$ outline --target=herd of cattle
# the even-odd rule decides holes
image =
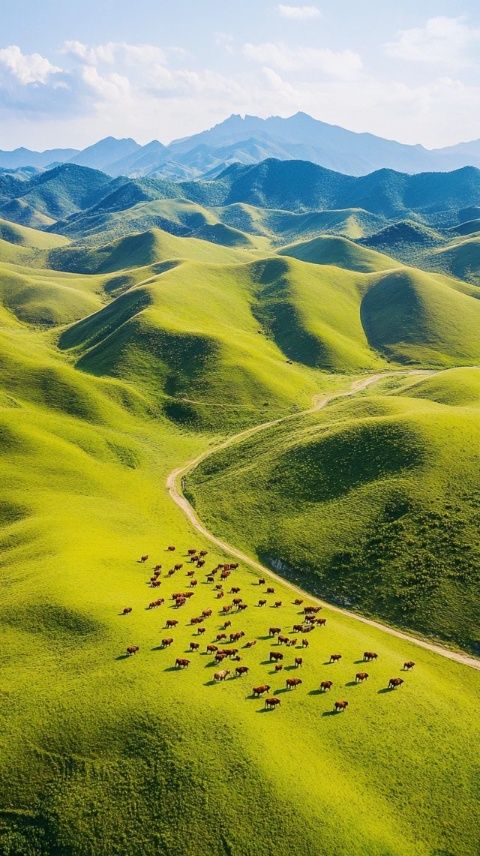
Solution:
[[[249,607],[240,595],[240,586],[230,586],[228,593],[234,596],[229,604],[221,604],[219,612],[223,622],[213,641],[205,646],[205,653],[212,655],[217,666],[225,661],[232,663],[232,669],[222,668],[213,674],[213,682],[222,682],[229,678],[240,678],[250,673],[247,665],[234,665],[243,659],[238,647],[224,647],[240,642],[246,636],[243,630],[231,631],[232,621],[229,617],[242,612]],[[301,620],[292,626],[292,634],[302,634],[302,638],[283,635],[281,627],[273,626],[269,628],[267,637],[276,642],[275,649],[270,650],[268,660],[274,667],[274,673],[281,672],[284,667],[297,669],[303,666],[303,656],[294,656],[292,664],[286,666],[284,653],[277,649],[282,646],[305,649],[309,647],[308,635],[317,627],[325,627],[327,619],[317,615],[322,606],[314,605],[304,605],[303,599],[297,597],[292,603],[300,608]],[[194,595],[199,581],[196,575],[206,564],[207,551],[189,548],[184,559],[192,566],[186,572],[188,590],[172,592],[169,600],[173,609],[180,610]],[[238,563],[220,563],[205,574],[205,582],[212,585],[217,601],[225,597],[228,579],[238,567]],[[266,709],[273,710],[280,706],[282,700],[271,694],[271,686],[267,683],[252,687],[252,697],[265,699],[264,704]],[[210,608],[191,618],[189,624],[198,638],[206,632],[205,622],[214,614]],[[148,581],[149,587],[157,589],[161,586],[162,564],[156,564]],[[294,690],[303,683],[300,677],[286,677],[285,690]],[[175,669],[181,670],[189,667],[191,661],[186,657],[177,657],[174,664]],[[405,682],[402,677],[391,677],[386,688],[393,691]],[[164,574],[169,579],[182,570],[184,562],[177,562]],[[329,692],[334,683],[331,679],[321,681],[317,689],[321,693]],[[334,712],[345,711],[349,704],[347,700],[341,699],[334,702]],[[165,604],[165,597],[148,602],[146,610],[155,609]],[[364,651],[363,662],[374,662],[379,656],[374,651]],[[366,671],[357,671],[354,683],[362,683],[370,677]],[[175,629],[179,623],[178,618],[168,618],[165,622],[165,629]],[[139,652],[139,645],[130,644],[126,649],[126,656],[132,656]],[[174,643],[174,637],[162,638],[160,648],[168,648]],[[200,651],[200,641],[189,642],[189,652],[194,653]],[[342,658],[341,653],[331,653],[328,663],[338,663]],[[258,644],[256,639],[244,642],[242,646],[246,650]],[[412,661],[405,661],[403,671],[410,671],[416,664]],[[259,598],[256,604],[258,608],[267,607],[267,598]],[[149,557],[146,553],[138,561],[142,566],[148,562]],[[128,615],[134,610],[130,606],[123,608],[121,615]],[[275,589],[271,586],[267,586],[266,595],[275,595]],[[271,606],[277,609],[282,607],[282,601],[274,601]],[[170,544],[165,551],[172,553],[176,551],[176,547]],[[265,577],[258,580],[258,586],[266,586]]]

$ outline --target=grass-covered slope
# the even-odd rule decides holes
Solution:
[[[354,271],[366,273],[391,269],[396,263],[389,257],[369,249],[362,247],[343,237],[330,237],[322,236],[306,241],[302,241],[286,246],[279,250],[279,254],[293,257],[303,261],[315,264],[332,265]]]
[[[188,479],[188,489],[202,518],[236,544],[241,543],[293,579],[330,599],[479,652],[478,615],[480,496],[479,492],[480,402],[480,369],[448,371],[395,393],[367,394],[361,401],[339,402],[325,411],[272,428],[205,461]]]
[[[288,630],[300,619],[290,591],[275,583],[280,608],[254,606],[265,589],[242,567],[231,578],[250,607],[232,618],[232,629],[242,629],[257,646],[240,651],[250,675],[213,684],[214,662],[203,652],[222,626],[221,601],[201,572],[192,600],[180,611],[172,607],[171,593],[188,587],[186,548],[206,546],[190,530],[162,487],[167,472],[205,447],[213,436],[181,432],[163,420],[150,421],[128,384],[91,377],[66,364],[43,335],[11,318],[2,325],[5,358],[0,359],[0,511],[2,515],[0,622],[4,654],[0,666],[0,851],[8,856],[86,856],[96,853],[129,856],[169,853],[173,856],[222,856],[226,853],[265,856],[272,851],[272,827],[284,850],[301,855],[318,852],[406,856],[428,856],[436,850],[460,854],[475,852],[476,834],[470,819],[475,808],[473,745],[477,737],[476,701],[477,673],[326,610],[327,626],[312,633],[308,651],[288,651],[288,660],[303,652],[302,685],[294,692],[284,693],[285,674],[276,677],[267,661],[272,644],[266,633],[273,621]],[[264,715],[263,701],[251,699],[251,687],[267,680],[283,702],[279,711]],[[367,686],[354,686],[352,680],[364,649],[380,653]],[[418,664],[399,692],[385,693],[386,684],[408,658]],[[211,608],[204,637],[197,635],[190,619]],[[153,564],[163,564],[160,590],[147,586]],[[349,698],[349,711],[339,716],[330,715],[335,697]],[[322,697],[316,688],[325,677],[333,677],[334,691]],[[331,649],[343,652],[339,666],[324,665]],[[186,672],[171,668],[179,655],[192,660]],[[210,551],[207,569],[228,558]],[[145,607],[160,594],[166,601],[158,610]],[[167,581],[166,572],[177,561],[184,567]],[[136,657],[124,657],[127,645],[141,646]],[[167,617],[180,621],[175,631],[164,630]],[[173,636],[172,648],[160,649],[161,638]],[[189,655],[190,642],[199,640],[200,651]],[[151,557],[144,567],[136,560],[147,551]],[[451,778],[457,786],[453,813]],[[130,616],[120,615],[125,605],[134,609]],[[168,543],[177,545],[173,557],[166,550]]]

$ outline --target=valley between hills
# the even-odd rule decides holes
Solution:
[[[476,853],[477,758],[480,638],[478,634],[480,386],[480,169],[410,175],[383,170],[355,178],[303,161],[268,161],[228,167],[214,177],[192,180],[117,177],[73,163],[44,171],[0,170],[0,489],[3,657],[0,672],[1,767],[0,850],[7,856],[161,853],[202,856],[324,853],[413,856]],[[270,711],[251,689],[264,686],[279,705]],[[217,657],[237,633],[236,652]],[[322,625],[306,619],[318,606]],[[348,701],[347,709],[335,713],[335,701]]]

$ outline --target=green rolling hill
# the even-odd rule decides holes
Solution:
[[[272,597],[243,562],[227,582],[223,599],[204,573],[231,558],[196,532],[165,491],[166,475],[238,431],[275,423],[209,458],[187,480],[187,490],[210,527],[315,594],[465,650],[479,651],[474,594],[478,583],[478,486],[479,396],[478,287],[472,282],[413,266],[416,257],[401,261],[362,242],[389,226],[390,211],[403,210],[411,193],[415,217],[441,221],[435,232],[446,240],[422,248],[432,253],[466,239],[448,231],[460,207],[475,203],[475,173],[415,184],[390,172],[356,184],[308,167],[268,165],[201,182],[115,179],[77,165],[21,177],[0,175],[0,622],[4,649],[0,670],[0,852],[6,856],[157,856],[268,856],[273,848],[300,856],[319,852],[375,856],[473,856],[478,844],[475,824],[478,671],[324,606],[327,624],[308,635],[309,646],[284,648],[284,671],[275,674],[268,656],[281,648],[267,633],[277,623],[288,636],[303,617],[288,584],[275,581]],[[223,661],[233,676],[216,684],[217,666],[205,646],[218,644],[233,585],[249,607],[231,614],[231,631],[244,631],[237,653],[249,674],[234,678],[237,660]],[[354,379],[396,371],[362,394],[307,414],[317,396],[348,389]],[[266,681],[282,705],[270,714],[251,689]],[[187,548],[209,551],[191,589]],[[174,608],[173,592],[194,591],[184,607]],[[154,565],[162,564],[159,589],[149,586]],[[436,370],[430,375],[406,376],[404,367]],[[387,691],[391,676],[404,676],[402,688]],[[377,651],[378,662],[363,666],[362,653]],[[333,702],[348,699],[348,711],[334,715]],[[285,680],[294,674],[304,683],[287,692]],[[284,190],[300,171],[309,181]],[[355,684],[355,673],[366,667],[368,683]],[[331,693],[318,691],[326,677],[335,681]],[[187,670],[174,668],[177,657],[191,659]],[[190,621],[211,609],[200,629]],[[334,650],[343,654],[339,664],[327,663]],[[401,670],[407,659],[417,662],[412,673]]]

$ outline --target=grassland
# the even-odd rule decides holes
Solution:
[[[255,606],[265,589],[245,566],[231,576],[249,608],[232,616],[232,625],[257,645],[239,650],[250,675],[212,684],[215,667],[204,651],[224,623],[214,588],[201,573],[193,598],[176,613],[170,594],[188,587],[186,548],[207,548],[170,500],[164,486],[167,473],[231,431],[306,407],[314,394],[349,384],[353,375],[388,365],[384,352],[373,347],[362,324],[362,301],[391,271],[360,272],[283,257],[254,248],[212,246],[173,241],[155,233],[133,244],[115,242],[102,250],[39,245],[43,261],[74,258],[82,273],[3,261],[0,270],[0,488],[2,592],[0,598],[3,656],[0,666],[0,852],[6,856],[151,856],[267,856],[270,852],[422,856],[476,853],[476,765],[471,748],[478,739],[478,673],[326,609],[327,625],[312,632],[308,650],[286,650],[286,666],[302,653],[301,687],[284,693],[285,673],[271,674],[269,627],[275,623],[289,633],[300,618],[288,588],[278,583],[265,608]],[[466,436],[475,443],[476,377],[465,368],[447,388],[438,377],[407,390],[402,386],[335,407],[335,428],[321,415],[298,421],[298,442],[364,429],[364,423],[412,423],[424,444],[432,422],[443,419],[458,452]],[[203,512],[253,550],[246,524],[261,531],[268,517],[283,551],[287,530],[276,516],[275,495],[263,491],[261,463],[242,456],[240,469],[213,500],[216,473],[209,473],[197,498]],[[406,289],[403,266],[398,275],[399,291],[421,291],[424,323],[432,333],[427,353],[432,361],[467,361],[472,347],[467,317],[475,304],[474,287],[416,273]],[[449,468],[458,504],[475,470],[464,449],[454,472],[440,441],[440,428],[431,438],[440,461]],[[250,698],[252,686],[267,680],[282,702],[279,711],[264,714],[263,702]],[[365,686],[352,684],[362,652],[371,649],[380,655]],[[148,584],[152,566],[160,561],[164,573],[176,560],[185,566],[154,591]],[[397,692],[385,692],[386,684],[409,658],[418,664]],[[243,477],[256,471],[262,507],[256,510]],[[209,608],[205,636],[196,636],[189,620]],[[285,454],[286,428],[271,435],[271,453]],[[438,308],[443,300],[455,319],[455,344]],[[432,496],[442,495],[444,475],[429,474]],[[408,474],[421,502],[424,471]],[[335,685],[330,695],[318,694],[319,681],[331,676]],[[331,715],[335,698],[349,699],[346,714]],[[177,656],[189,656],[192,664],[183,672],[172,668]],[[228,558],[213,550],[207,557],[207,569]],[[307,473],[300,471],[295,490],[310,490]],[[344,655],[338,665],[325,663],[334,650]],[[180,624],[166,634],[165,621],[175,615]],[[166,599],[159,609],[145,609],[158,595]],[[159,649],[163,636],[174,637],[172,648]],[[124,656],[130,644],[141,646],[137,656]],[[202,652],[184,654],[197,639]],[[245,519],[240,527],[236,514],[241,501]],[[145,566],[136,561],[145,552],[151,556]]]

